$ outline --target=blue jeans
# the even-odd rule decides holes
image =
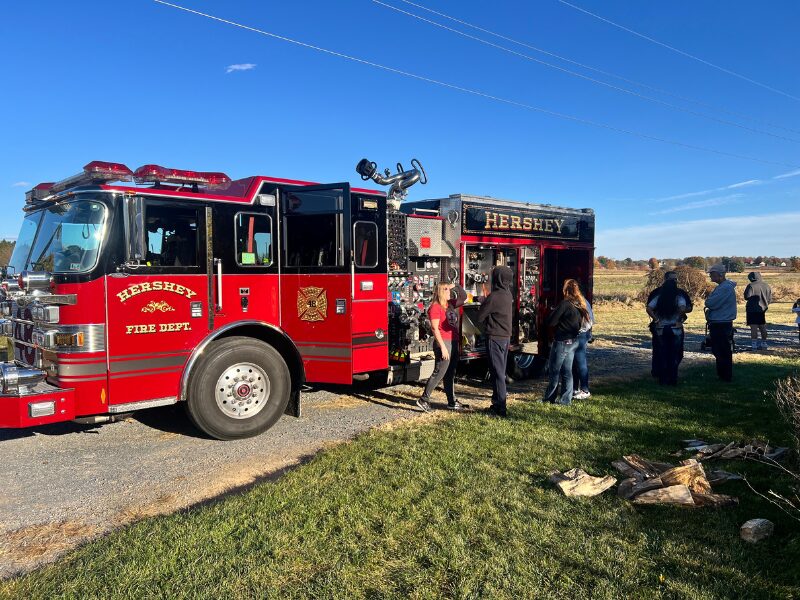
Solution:
[[[558,403],[566,405],[571,404],[573,393],[573,384],[572,365],[578,341],[573,340],[555,341],[551,348],[548,362],[549,382],[543,400],[545,402]],[[563,383],[561,396],[558,400],[558,387],[563,377]]]
[[[589,391],[589,373],[587,355],[587,344],[592,332],[590,331],[578,333],[576,340],[576,347],[572,371],[573,375],[573,384],[576,390],[587,392]]]

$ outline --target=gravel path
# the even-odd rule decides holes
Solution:
[[[230,443],[203,438],[189,423],[180,406],[144,411],[124,421],[96,426],[62,424],[30,430],[0,430],[0,578],[20,573],[53,560],[79,543],[141,518],[171,512],[279,475],[286,469],[303,462],[325,447],[345,441],[369,429],[412,418],[432,419],[438,416],[421,414],[413,404],[420,391],[416,386],[398,386],[377,390],[344,388],[304,392],[302,418],[285,417],[263,436]],[[649,342],[643,337],[623,342],[599,339],[589,348],[593,381],[629,378],[649,372]],[[477,408],[488,405],[489,388],[472,381],[464,381],[457,386],[459,397]],[[543,392],[543,379],[513,383],[509,400],[537,398]],[[796,330],[787,330],[772,338],[777,346],[796,346]],[[687,351],[685,362],[710,361],[710,355]],[[686,349],[698,348],[700,336],[688,335]],[[749,345],[749,338],[741,331],[737,343]],[[444,397],[439,391],[434,399],[444,406]]]

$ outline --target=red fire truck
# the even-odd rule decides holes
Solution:
[[[134,410],[185,402],[191,420],[208,435],[225,440],[263,433],[285,413],[300,416],[300,390],[305,382],[347,384],[367,378],[386,384],[425,379],[433,370],[433,354],[424,312],[438,279],[460,283],[469,294],[464,309],[462,340],[465,360],[482,356],[481,332],[473,325],[477,302],[493,265],[506,264],[515,270],[518,302],[513,350],[528,358],[546,345],[541,320],[566,277],[576,277],[591,291],[594,227],[593,212],[459,195],[401,205],[408,186],[427,179],[418,161],[409,170],[380,174],[374,163],[364,160],[356,167],[363,179],[391,186],[390,192],[260,176],[232,180],[222,173],[197,172],[146,165],[134,171],[122,164],[93,161],[79,174],[59,182],[39,184],[26,194],[24,221],[0,289],[1,333],[13,341],[13,357],[0,365],[0,427],[22,428],[64,421],[103,422]]]

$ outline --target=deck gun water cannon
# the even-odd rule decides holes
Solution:
[[[411,160],[411,169],[405,170],[401,163],[397,163],[397,173],[392,174],[389,168],[385,169],[383,174],[379,173],[376,163],[364,158],[356,165],[356,170],[363,181],[371,180],[380,185],[387,185],[391,186],[387,194],[389,205],[398,210],[400,205],[407,195],[407,188],[418,182],[424,185],[428,182],[427,176],[420,162],[415,158]]]

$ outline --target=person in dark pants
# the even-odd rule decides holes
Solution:
[[[760,272],[750,272],[748,276],[749,283],[745,289],[744,293],[746,317],[746,323],[751,329],[751,346],[753,350],[768,349],[767,338],[768,333],[765,316],[772,299],[772,292],[770,287],[763,279]],[[761,337],[759,342],[759,332]]]
[[[708,324],[712,352],[715,357],[717,374],[720,379],[728,382],[732,380],[732,350],[731,341],[733,333],[733,323],[737,314],[735,290],[736,283],[725,278],[726,270],[723,264],[715,264],[709,270],[710,279],[718,285],[705,300],[706,317]]]
[[[512,332],[512,320],[513,298],[511,291],[513,276],[512,270],[506,266],[498,266],[493,269],[491,277],[492,285],[491,292],[482,303],[476,320],[486,338],[487,352],[493,388],[491,405],[487,412],[494,415],[503,417],[507,416],[507,409],[506,370],[508,349]]]
[[[647,306],[647,313],[653,319],[651,327],[654,332],[654,355],[657,348],[659,361],[656,366],[659,374],[659,384],[664,385],[676,385],[678,368],[682,358],[680,350],[683,346],[683,318],[686,308],[686,303],[678,288],[676,280],[666,280],[654,297]]]
[[[578,282],[573,279],[567,279],[562,286],[563,299],[545,320],[545,325],[554,329],[554,341],[551,347],[548,363],[549,382],[543,398],[544,402],[570,405],[573,397],[573,381],[572,368],[574,356],[577,346],[577,338],[583,322],[590,319],[585,299],[581,293]],[[558,393],[559,383],[563,384],[560,397]]]
[[[431,412],[430,398],[433,391],[442,380],[448,404],[448,409],[459,411],[467,407],[455,399],[454,390],[455,373],[458,365],[459,355],[459,316],[456,307],[456,299],[451,296],[453,285],[446,283],[438,283],[436,290],[436,295],[428,311],[434,338],[434,353],[436,361],[434,370],[426,385],[423,393],[416,403],[419,408],[425,412]]]
[[[659,355],[660,349],[658,345],[655,331],[651,322],[650,330],[652,335],[652,358],[651,375],[656,378],[660,378],[657,365],[661,364]],[[687,292],[679,287],[678,290],[679,294],[683,299],[686,304],[686,309],[685,313],[682,317],[682,321],[686,321],[686,314],[692,312],[693,308],[693,304],[691,298]],[[667,271],[664,275],[664,284],[668,281],[673,281],[678,282],[678,273],[675,271]],[[648,296],[646,303],[647,306],[652,302],[653,298],[661,291],[661,285],[652,291]],[[683,359],[683,343],[681,343],[679,354],[679,360]]]

